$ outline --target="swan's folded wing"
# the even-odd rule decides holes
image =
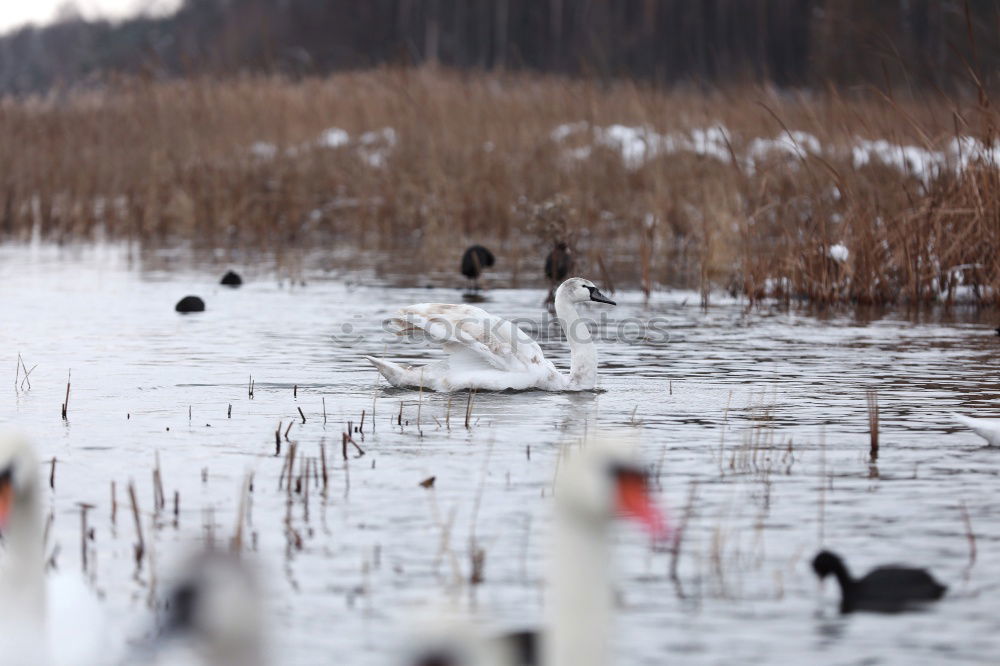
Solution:
[[[429,303],[413,305],[403,309],[390,322],[398,334],[406,336],[413,340],[438,344],[452,356],[459,354],[466,360],[471,360],[470,355],[494,368],[509,372],[532,371],[549,365],[537,343],[510,321],[492,315],[475,306]]]

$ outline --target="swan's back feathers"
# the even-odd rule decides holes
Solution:
[[[474,363],[476,359],[492,368],[506,372],[531,372],[555,370],[551,363],[546,360],[538,344],[511,322],[470,305],[423,303],[403,308],[390,322],[397,333],[412,340],[430,342],[441,346],[451,356],[460,356],[464,366]]]

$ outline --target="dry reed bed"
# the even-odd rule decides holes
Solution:
[[[406,249],[405,267],[417,274],[429,268],[450,267],[468,240],[494,244],[507,271],[534,280],[550,241],[568,237],[581,256],[580,270],[597,275],[600,262],[617,284],[731,289],[751,297],[806,298],[816,302],[919,302],[962,295],[991,305],[1000,302],[1000,169],[986,159],[924,179],[877,161],[858,166],[850,155],[860,136],[937,151],[960,135],[991,147],[998,117],[985,101],[962,102],[936,97],[901,102],[872,92],[849,99],[834,92],[796,95],[753,89],[668,93],[626,82],[607,84],[526,75],[466,75],[428,70],[382,70],[298,81],[270,78],[160,82],[123,79],[97,92],[77,92],[0,102],[0,238],[27,239],[32,233],[60,241],[103,237],[136,239],[144,243],[273,250],[332,246],[370,250]],[[614,144],[593,139],[614,124],[682,137],[727,128],[715,138],[715,155],[689,150],[665,151],[630,164]],[[786,129],[807,132],[824,146],[823,151],[779,151],[748,166],[744,159],[754,138],[787,138]],[[348,134],[332,136],[334,148],[316,144],[324,131],[335,126]],[[551,135],[556,126],[587,121],[558,141]],[[847,259],[830,256],[836,244],[848,248]]]

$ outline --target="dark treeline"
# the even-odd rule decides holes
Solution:
[[[263,71],[300,75],[384,64],[438,63],[459,68],[524,69],[597,77],[630,76],[665,84],[684,83],[770,82],[782,86],[862,85],[954,88],[971,86],[978,77],[987,87],[995,85],[1000,62],[1000,1],[991,0],[187,0],[175,14],[161,18],[138,18],[115,24],[69,17],[45,28],[25,28],[0,38],[0,92],[27,92],[99,80],[115,71],[165,76]]]

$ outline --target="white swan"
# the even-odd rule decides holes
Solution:
[[[412,305],[399,311],[390,322],[398,334],[439,344],[448,355],[446,359],[420,367],[404,367],[392,362],[365,356],[392,385],[399,387],[418,387],[438,391],[452,391],[472,388],[490,390],[519,389],[539,389],[553,391],[594,389],[597,377],[597,361],[595,348],[589,330],[577,311],[576,304],[590,301],[615,305],[614,301],[602,294],[592,282],[581,278],[571,278],[563,283],[556,292],[555,303],[556,314],[569,342],[571,357],[570,375],[566,376],[544,357],[539,345],[513,323],[473,306],[428,303]]]
[[[560,466],[555,497],[555,512],[547,576],[546,629],[542,631],[522,631],[484,638],[470,623],[451,619],[436,625],[424,624],[419,637],[402,663],[411,666],[446,664],[450,666],[521,666],[527,664],[546,666],[607,666],[613,661],[610,657],[610,637],[613,627],[611,527],[617,516],[638,520],[655,539],[666,539],[670,533],[667,523],[651,497],[647,476],[635,445],[626,438],[605,436],[589,440]]]
[[[0,655],[0,662],[16,664],[85,664],[110,663],[117,648],[111,645],[102,608],[91,590],[80,577],[66,573],[57,573],[46,577],[37,458],[28,442],[17,434],[0,433],[0,533],[3,537],[4,551],[0,557]]]
[[[647,482],[647,474],[632,443],[618,438],[592,440],[564,464],[559,478],[555,496],[556,507],[553,548],[548,577],[551,597],[547,603],[550,631],[542,635],[542,663],[546,666],[607,666],[611,661],[609,653],[612,611],[611,525],[617,514],[640,521],[656,540],[670,536],[665,520],[651,498]]]
[[[986,419],[969,417],[959,414],[952,414],[953,418],[959,423],[971,429],[978,435],[987,441],[990,446],[1000,446],[1000,419]]]
[[[136,655],[132,662],[159,665],[252,666],[262,666],[271,662],[259,581],[255,569],[235,554],[219,551],[206,551],[195,555],[187,562],[179,579],[172,586],[159,636],[151,651]]]

